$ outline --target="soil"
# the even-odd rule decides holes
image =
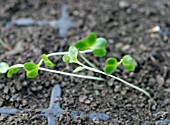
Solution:
[[[135,72],[127,72],[121,67],[116,70],[115,75],[128,81],[148,91],[152,96],[151,100],[141,93],[129,87],[118,81],[107,78],[107,82],[103,82],[63,76],[40,71],[40,75],[33,79],[27,79],[23,70],[9,79],[4,75],[0,75],[0,107],[10,107],[19,109],[23,111],[12,115],[0,114],[0,125],[46,125],[48,120],[44,117],[35,117],[37,112],[44,108],[48,108],[50,100],[50,95],[53,87],[56,83],[60,84],[62,91],[62,96],[61,107],[65,110],[72,111],[74,110],[89,113],[95,112],[108,114],[111,118],[109,120],[103,121],[95,121],[91,119],[86,119],[80,118],[74,119],[66,115],[56,118],[57,124],[73,125],[77,124],[82,125],[91,125],[95,124],[102,125],[150,125],[155,124],[157,120],[170,119],[170,37],[166,35],[156,34],[152,34],[147,31],[158,24],[165,31],[170,30],[170,0],[127,0],[123,2],[119,0],[86,0],[82,1],[72,0],[56,0],[0,0],[0,24],[20,18],[32,18],[37,20],[44,19],[59,19],[60,15],[60,9],[63,4],[67,4],[67,10],[73,23],[72,28],[69,29],[66,35],[67,40],[60,36],[58,30],[48,26],[39,26],[19,27],[15,26],[9,27],[0,26],[0,38],[7,43],[12,49],[8,50],[0,46],[0,61],[8,62],[10,65],[30,61],[38,62],[42,53],[46,54],[57,51],[67,51],[68,47],[74,44],[75,41],[85,37],[91,31],[96,32],[100,37],[104,37],[108,40],[107,47],[108,52],[106,57],[98,58],[87,53],[87,57],[101,69],[104,65],[106,58],[111,57],[115,57],[119,59],[126,54],[132,55],[138,61],[138,66]],[[54,69],[71,72],[75,66],[66,64],[61,61],[61,56],[55,58],[51,58],[56,65]],[[89,71],[79,74],[91,75],[105,77]],[[9,51],[17,50],[17,52],[9,53]],[[18,49],[13,49],[18,46]]]

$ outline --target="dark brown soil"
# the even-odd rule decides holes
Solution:
[[[18,27],[14,26],[10,27],[6,27],[0,26],[0,38],[7,43],[13,48],[20,42],[19,51],[9,54],[8,50],[0,46],[0,61],[8,62],[10,65],[30,61],[38,62],[42,53],[46,54],[56,51],[66,51],[70,45],[73,45],[75,41],[84,37],[91,31],[96,32],[99,36],[104,37],[108,40],[107,47],[108,53],[106,58],[93,58],[90,53],[86,56],[100,68],[104,67],[104,62],[107,57],[117,57],[119,60],[123,55],[128,54],[132,55],[137,61],[139,65],[135,72],[126,72],[122,67],[118,68],[114,75],[122,78],[150,92],[153,98],[149,99],[139,92],[117,81],[107,78],[109,82],[102,82],[70,77],[44,72],[40,72],[39,76],[33,79],[27,79],[23,70],[9,79],[4,75],[0,75],[0,107],[14,107],[23,111],[14,115],[10,115],[0,114],[0,125],[47,125],[47,119],[40,117],[35,117],[36,112],[49,106],[50,95],[52,88],[56,82],[61,85],[63,101],[61,103],[61,107],[70,111],[75,110],[87,113],[96,112],[105,113],[111,116],[111,119],[107,121],[100,121],[96,122],[90,119],[73,119],[64,115],[59,118],[60,124],[71,125],[75,124],[84,125],[96,124],[103,125],[150,125],[161,119],[170,119],[170,37],[165,35],[155,34],[151,34],[147,31],[154,26],[158,25],[166,31],[170,30],[170,0],[124,0],[128,2],[122,6],[119,0],[86,0],[82,1],[60,0],[0,0],[0,23],[2,23],[23,17],[37,19],[58,19],[60,16],[60,9],[62,4],[67,4],[70,18],[73,22],[73,27],[66,33],[67,41],[59,36],[58,30],[48,26],[38,27]],[[73,70],[72,65],[65,64],[61,61],[61,57],[52,58],[56,64],[55,69],[63,71],[67,71],[71,72]],[[84,74],[93,75],[103,77],[95,73],[86,71]],[[87,96],[84,102],[78,101],[83,96]]]

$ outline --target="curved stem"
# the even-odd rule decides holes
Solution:
[[[40,66],[39,70],[45,71],[58,74],[62,74],[63,75],[76,77],[81,78],[91,79],[94,80],[105,81],[105,79],[98,77],[88,76],[84,75],[80,75],[71,73],[65,72],[54,70],[47,69],[45,68],[41,68]]]
[[[54,70],[44,68],[40,67],[39,66],[39,70],[45,71],[58,74],[62,74],[63,75],[76,77],[81,78],[91,79],[94,80],[105,81],[105,79],[98,77],[89,76],[85,75],[80,75],[71,73],[65,72]],[[12,66],[8,69],[14,68],[18,68],[16,67],[21,68],[22,68],[25,66],[22,64],[17,64]]]
[[[122,82],[123,83],[139,91],[143,93],[150,98],[151,97],[149,93],[143,89],[140,88],[122,79],[113,75],[109,75],[104,72],[101,71],[97,69],[89,67],[79,62],[77,63],[82,66],[86,69],[99,73],[110,77]]]
[[[47,57],[56,56],[68,54],[68,52],[56,52],[48,54],[47,53]],[[87,50],[83,51],[80,51],[80,53],[91,53],[93,51],[91,50]],[[44,61],[41,59],[38,64],[39,67],[42,63]]]
[[[96,69],[99,69],[97,67],[88,60],[87,60],[85,56],[84,58],[84,55],[80,53],[81,54],[79,54],[82,59],[90,66]]]

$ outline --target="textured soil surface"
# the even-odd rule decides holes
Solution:
[[[85,113],[90,113],[95,112],[108,114],[111,118],[106,121],[96,121],[92,119],[79,118],[74,119],[67,115],[63,115],[56,119],[56,124],[69,125],[92,125],[96,124],[101,125],[153,125],[157,120],[170,119],[170,36],[158,34],[152,34],[147,31],[158,24],[165,31],[170,30],[170,0],[127,0],[123,2],[119,0],[92,0],[71,1],[59,0],[0,0],[0,24],[20,18],[32,18],[36,20],[45,19],[58,19],[60,16],[60,9],[63,4],[67,4],[67,10],[74,25],[68,31],[65,39],[59,36],[59,30],[48,26],[42,26],[16,27],[18,26],[6,27],[0,25],[0,38],[12,48],[8,50],[0,45],[0,61],[8,62],[10,65],[30,61],[38,62],[43,53],[47,54],[51,52],[60,51],[67,51],[68,47],[74,44],[75,41],[85,37],[91,31],[96,32],[100,37],[104,37],[108,40],[107,47],[108,52],[106,57],[98,58],[92,56],[92,54],[87,54],[88,58],[102,70],[106,58],[111,57],[115,57],[119,59],[126,54],[132,55],[137,61],[139,65],[134,72],[127,72],[121,67],[116,70],[114,74],[115,75],[128,81],[146,90],[153,96],[151,100],[141,93],[127,86],[120,82],[89,71],[82,72],[81,74],[98,76],[106,78],[108,82],[102,82],[65,76],[44,72],[40,72],[39,76],[33,79],[27,79],[23,70],[9,79],[4,75],[0,75],[0,107],[9,107],[19,109],[23,111],[13,115],[0,114],[0,125],[47,125],[47,119],[44,117],[36,117],[36,113],[49,106],[51,90],[56,83],[60,84],[62,91],[62,97],[61,106],[64,110],[73,111],[71,110],[81,111]],[[50,58],[56,65],[53,69],[71,72],[75,66],[66,64],[62,62],[61,57]]]

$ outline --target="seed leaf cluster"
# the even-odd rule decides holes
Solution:
[[[105,63],[104,71],[100,70],[83,55],[84,54],[88,52],[92,52],[95,56],[101,57],[106,55],[106,47],[107,41],[106,39],[101,37],[97,37],[96,33],[93,32],[89,34],[85,38],[77,41],[74,46],[70,46],[67,52],[60,52],[52,53],[47,55],[43,54],[39,63],[27,62],[23,64],[17,64],[10,67],[7,63],[3,62],[0,63],[0,74],[7,73],[7,77],[10,78],[19,71],[19,68],[23,68],[26,72],[26,76],[29,78],[33,78],[37,76],[39,72],[39,70],[45,71],[53,73],[59,73],[57,74],[67,75],[84,78],[96,80],[100,80],[105,81],[105,79],[98,77],[83,75],[79,75],[60,71],[48,69],[46,68],[42,68],[41,65],[43,63],[48,67],[53,67],[54,63],[48,59],[51,56],[63,55],[62,60],[67,63],[75,63],[79,66],[77,68],[72,71],[75,73],[82,71],[86,69],[87,70],[93,71],[93,72],[108,76],[115,79],[120,81],[125,84],[143,93],[149,97],[150,97],[150,94],[144,90],[120,78],[113,75],[111,75],[117,68],[119,66],[122,64],[125,69],[129,71],[134,71],[137,64],[135,60],[129,55],[126,55],[118,61],[116,58],[112,57],[107,59]],[[88,65],[86,65],[78,60],[78,57],[82,58],[82,60]]]

